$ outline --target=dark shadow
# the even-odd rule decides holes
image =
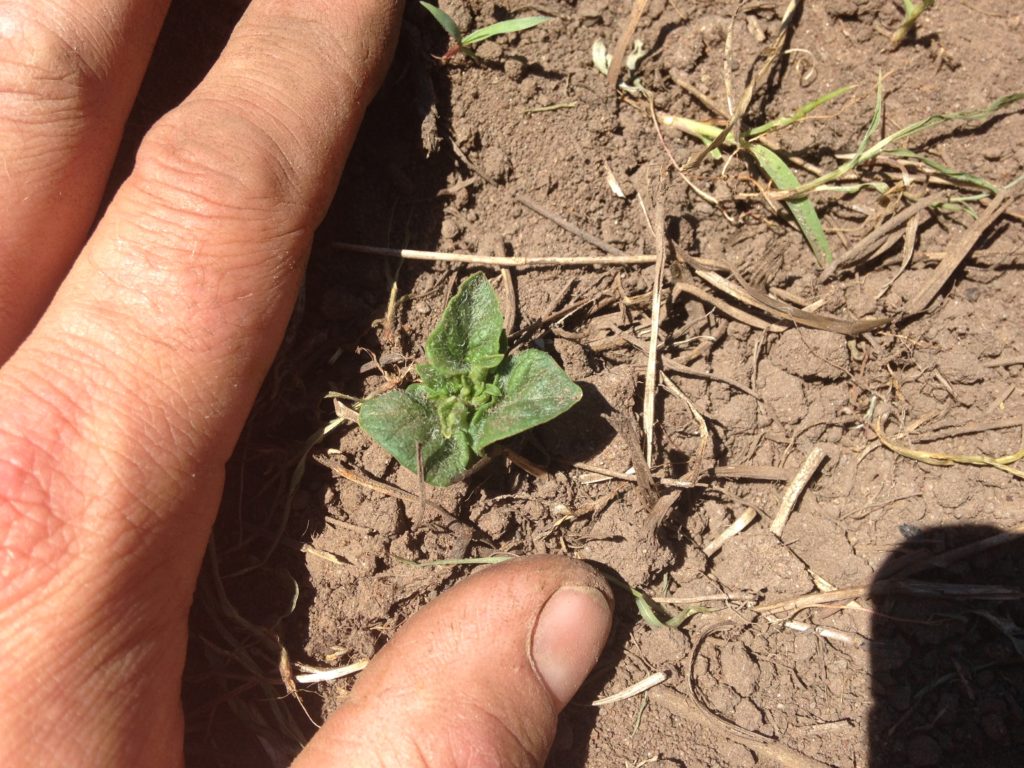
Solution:
[[[769,110],[769,106],[780,91],[781,86],[791,65],[790,61],[791,57],[787,55],[780,55],[774,64],[763,87],[757,92],[748,112],[748,121],[755,125],[766,122]],[[781,50],[785,51],[791,47],[793,35],[802,18],[803,4],[798,4],[794,12],[791,22],[787,28]],[[776,33],[774,31],[765,45],[771,45]],[[762,63],[758,62],[754,71],[760,67]]]
[[[1024,536],[1001,535],[998,546],[983,546],[1002,532],[990,527],[964,525],[919,531],[907,527],[910,538],[882,564],[871,590],[875,611],[872,621],[871,666],[873,705],[869,722],[870,767],[923,766],[1007,768],[1021,764],[1024,733]],[[974,545],[975,552],[963,548]]]
[[[931,49],[940,45],[940,39],[938,33],[928,33],[924,35],[918,36],[916,24],[907,34],[901,45],[905,46],[909,45],[918,48]]]
[[[552,421],[535,429],[532,434],[533,441],[539,444],[548,455],[553,464],[567,466],[577,462],[586,461],[600,454],[615,437],[615,430],[603,416],[611,415],[615,410],[597,388],[588,382],[577,382],[583,391],[583,398],[568,411]]]

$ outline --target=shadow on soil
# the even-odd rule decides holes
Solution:
[[[871,654],[873,706],[869,721],[870,767],[925,766],[1007,768],[1020,765],[1024,734],[1024,537],[1002,534],[1000,546],[982,549],[979,544],[1002,532],[983,526],[958,526],[906,532],[911,536],[882,566],[870,592],[874,602]],[[979,552],[953,561],[950,552],[966,554],[972,544]]]

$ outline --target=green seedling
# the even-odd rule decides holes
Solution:
[[[556,418],[581,399],[582,391],[546,352],[532,348],[514,355],[507,354],[503,318],[496,293],[482,273],[475,273],[460,285],[425,344],[426,361],[416,367],[422,382],[363,401],[359,416],[360,426],[406,468],[421,473],[426,482],[441,488],[454,482],[483,455],[488,446]]]
[[[420,5],[425,8],[450,37],[451,45],[444,55],[439,58],[445,64],[460,53],[473,58],[472,48],[482,42],[493,37],[515,33],[532,28],[551,20],[549,16],[537,16],[519,17],[495,23],[463,34],[453,19],[438,7],[421,0]]]
[[[802,183],[782,157],[758,141],[759,137],[805,118],[816,108],[845,93],[849,88],[840,88],[805,104],[794,114],[739,133],[738,141],[732,134],[724,138],[722,146],[747,152],[778,189],[776,197],[782,199],[808,243],[819,265],[824,267],[834,259],[819,216],[809,195],[815,192],[853,192],[869,186],[882,194],[889,190],[889,186],[875,182],[858,182],[837,185],[843,178],[881,156],[916,160],[953,183],[977,187],[991,194],[995,191],[994,185],[976,176],[951,169],[925,155],[895,145],[921,132],[944,123],[975,123],[990,119],[999,112],[1024,100],[1024,93],[1012,93],[997,99],[982,108],[960,112],[931,115],[871,142],[880,128],[883,109],[883,86],[879,78],[872,115],[854,153],[839,156],[843,161],[834,169]],[[710,124],[684,118],[673,117],[671,125],[709,145],[722,134],[722,128]]]
[[[903,0],[903,4],[904,18],[900,25],[893,33],[890,40],[893,49],[898,48],[913,29],[919,16],[934,4],[934,0],[922,0],[918,3],[913,2],[913,0]]]
[[[739,133],[738,140],[732,134],[725,137],[722,145],[747,152],[777,189],[784,191],[793,190],[800,185],[798,178],[782,157],[759,141],[759,137],[784,128],[805,119],[816,109],[848,92],[853,86],[845,86],[823,95],[805,104],[792,114]],[[833,260],[833,254],[818,214],[812,202],[805,196],[788,198],[784,201],[820,266],[825,266]],[[723,129],[709,124],[683,118],[674,118],[672,125],[708,144],[718,139]],[[716,150],[712,155],[716,159],[722,156]]]

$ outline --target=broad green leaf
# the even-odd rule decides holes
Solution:
[[[549,21],[553,17],[541,16],[531,16],[515,18],[495,23],[473,31],[467,34],[461,39],[461,44],[468,46],[474,45],[492,37],[527,30]]]
[[[420,0],[420,5],[428,11],[431,15],[456,43],[464,43],[459,27],[451,17],[437,6],[424,2]]]
[[[476,457],[471,448],[469,435],[462,431],[457,431],[450,439],[439,438],[423,448],[424,478],[426,482],[435,487],[445,487],[451,484],[472,465]]]
[[[566,374],[551,356],[537,349],[529,349],[508,359],[497,371],[495,381],[504,395],[487,410],[478,412],[470,429],[473,437],[473,450],[479,454],[489,445],[551,420],[564,412],[581,399],[582,391]]]
[[[421,363],[416,366],[417,372],[424,384],[433,392],[443,392],[447,390],[450,379],[442,373],[434,366],[428,363]]]
[[[476,367],[487,371],[499,367],[504,361],[507,355],[503,352],[491,353],[481,352],[476,353],[471,353],[469,361],[472,367]]]
[[[417,444],[426,445],[439,430],[436,413],[423,388],[413,386],[405,390],[394,390],[362,402],[359,413],[359,425],[404,466],[417,470]]]
[[[462,282],[458,290],[442,314],[438,324],[428,338],[426,344],[427,358],[438,374],[445,375],[468,373],[473,366],[488,368],[495,368],[495,361],[502,351],[503,331],[504,320],[500,309],[498,297],[482,273],[475,273]]]
[[[436,411],[423,385],[413,385],[405,390],[394,390],[364,402],[360,410],[360,426],[405,467],[414,473],[418,473],[417,446],[422,446],[421,451],[425,481],[435,486],[445,486],[469,466],[474,457],[466,434],[460,430],[447,439],[442,434]]]
[[[811,248],[820,267],[833,261],[833,255],[826,235],[814,206],[808,198],[802,197],[784,200]],[[761,168],[777,187],[782,190],[794,189],[799,186],[799,181],[787,164],[775,153],[763,145],[755,143],[748,147]]]

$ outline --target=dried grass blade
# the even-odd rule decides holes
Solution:
[[[827,455],[821,447],[815,446],[808,454],[797,472],[784,491],[778,511],[770,526],[771,532],[781,538],[785,526],[799,499],[813,475],[824,461]]]
[[[1024,424],[1022,424],[1022,448],[1015,453],[999,457],[995,457],[979,454],[955,454],[917,449],[892,441],[885,433],[881,415],[875,421],[873,428],[880,442],[888,449],[905,457],[936,466],[949,466],[957,464],[992,467],[1008,473],[1020,479],[1024,479],[1024,471],[1011,466],[1024,458]]]
[[[656,256],[652,254],[626,254],[620,251],[608,255],[587,257],[566,257],[552,256],[530,257],[512,257],[477,254],[443,252],[409,249],[402,249],[338,242],[332,245],[337,250],[406,259],[469,264],[484,266],[520,268],[524,269],[561,266],[644,265],[656,263]]]
[[[649,467],[653,462],[653,445],[655,406],[655,396],[657,389],[658,355],[658,335],[660,327],[662,310],[662,289],[666,256],[664,204],[659,201],[655,208],[654,220],[657,260],[655,264],[651,311],[651,328],[644,388],[643,419],[645,438],[645,455]]]
[[[662,683],[668,679],[668,674],[664,672],[657,672],[639,681],[616,693],[595,700],[591,702],[591,706],[598,707],[604,706],[622,701],[645,692],[650,689]]]
[[[627,50],[630,45],[640,21],[648,5],[650,0],[633,0],[633,6],[615,46],[611,62],[609,66],[607,75],[609,83],[613,89],[617,87],[622,66]]]
[[[770,45],[763,50],[761,56],[763,60],[760,67],[750,77],[739,102],[736,106],[726,127],[708,144],[685,163],[682,170],[686,171],[701,163],[707,156],[725,143],[744,116],[755,92],[767,78],[784,47],[792,27],[799,14],[799,10],[802,5],[802,0],[790,0],[781,18],[779,30]]]
[[[720,550],[728,540],[742,532],[753,522],[757,515],[757,511],[751,507],[747,507],[747,509],[742,513],[724,530],[707,544],[703,547],[703,552],[706,557],[710,557]]]
[[[325,669],[317,669],[295,675],[294,679],[297,683],[306,684],[331,681],[355,674],[363,670],[369,663],[369,659],[365,659],[340,667]]]
[[[696,483],[705,471],[703,467],[706,458],[710,455],[711,441],[710,432],[705,418],[696,407],[689,397],[666,375],[662,374],[661,379],[663,385],[674,395],[684,401],[698,427],[700,438],[697,453],[692,462],[692,468],[684,480],[692,484]]]
[[[908,305],[905,311],[907,315],[914,315],[924,311],[971,252],[987,229],[999,218],[1024,189],[1024,184],[1019,183],[1014,187],[1006,187],[991,201],[986,209],[960,236],[939,264],[932,272],[926,283]]]
[[[769,323],[719,299],[703,289],[691,283],[678,282],[673,285],[673,294],[680,293],[692,296],[707,304],[711,305],[727,316],[745,324],[757,330],[766,331],[774,333],[781,333],[789,328],[785,326]]]
[[[810,312],[788,305],[769,296],[763,292],[748,286],[741,287],[709,270],[697,269],[696,274],[713,286],[735,298],[759,309],[773,316],[796,324],[849,336],[854,336],[887,326],[891,321],[887,318],[870,318],[862,320],[846,320],[828,315]]]
[[[838,271],[850,269],[862,263],[873,256],[884,244],[885,239],[892,233],[902,228],[922,211],[947,201],[949,196],[945,193],[936,193],[915,202],[883,221],[856,244],[839,257],[820,274],[819,280],[823,281]]]

